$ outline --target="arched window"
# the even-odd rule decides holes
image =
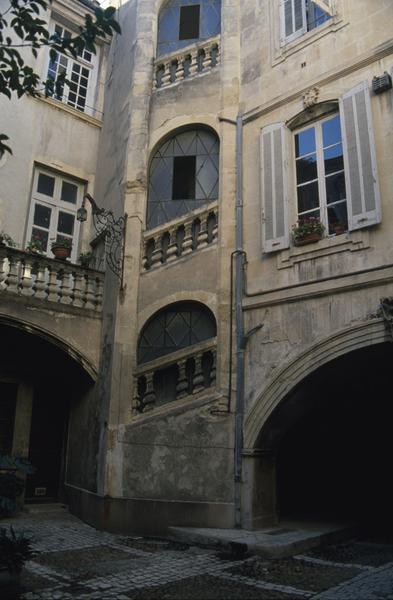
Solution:
[[[158,30],[158,34],[157,55],[167,54],[178,49],[185,47],[198,40],[204,40],[219,34],[221,27],[221,0],[169,0],[162,8],[159,15]]]
[[[205,306],[197,302],[179,302],[162,309],[151,318],[142,329],[138,345],[138,363],[141,364],[212,338],[216,336],[216,322],[213,313]]]
[[[210,130],[200,128],[181,132],[167,140],[159,146],[152,159],[149,174],[149,188],[147,218],[147,228],[150,229],[176,218],[205,204],[218,198],[219,188],[219,141],[215,133]]]

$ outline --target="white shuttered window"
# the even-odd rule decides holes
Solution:
[[[333,13],[331,0],[280,0],[281,39],[283,43],[289,42],[306,33],[318,27],[331,18]]]
[[[263,128],[261,135],[261,155],[262,159],[261,166],[262,212],[262,224],[264,252],[272,252],[289,247],[288,210],[287,187],[287,174],[286,127],[282,122]]]

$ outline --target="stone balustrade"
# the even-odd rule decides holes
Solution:
[[[206,342],[183,349],[139,366],[134,376],[134,391],[132,403],[132,413],[137,414],[149,412],[155,407],[188,397],[191,398],[197,394],[213,387],[216,380],[216,339],[211,339]]]
[[[166,225],[147,231],[144,236],[144,241],[143,270],[149,270],[157,268],[164,264],[169,264],[180,258],[202,249],[217,241],[218,229],[218,208],[217,203],[211,203],[202,209],[195,210],[184,217],[177,219]]]
[[[154,89],[161,89],[183,80],[208,71],[217,66],[220,62],[220,36],[208,40],[168,54],[161,58],[156,59],[154,67]]]
[[[59,260],[49,258],[39,254],[31,253],[2,245],[0,245],[0,293],[12,294],[75,307],[82,309],[88,309],[98,312],[102,311],[102,305],[104,273]]]

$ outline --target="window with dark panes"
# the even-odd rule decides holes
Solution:
[[[186,347],[194,345],[216,336],[216,322],[213,313],[205,306],[197,302],[182,302],[168,306],[154,315],[142,329],[138,345],[138,364],[144,363]]]
[[[81,204],[84,188],[82,183],[70,180],[67,176],[53,174],[37,167],[34,175],[33,182],[32,200],[27,235],[27,241],[39,241],[41,251],[50,254],[50,246],[52,241],[68,239],[72,244],[71,260],[75,260],[77,255],[77,245],[79,229],[79,223],[76,219],[76,212]]]
[[[341,127],[339,115],[335,115],[306,128],[295,134],[295,149],[298,217],[300,221],[312,217],[319,218],[324,224],[329,234],[333,234],[338,230],[348,230],[347,206],[343,154]]]
[[[200,18],[200,5],[192,5],[190,6],[184,6],[180,7],[179,34],[179,40],[186,40],[197,39],[199,38]]]
[[[172,197],[174,200],[191,199],[195,198],[195,186],[196,164],[196,156],[187,156],[185,157],[174,157],[173,172],[173,188]]]
[[[183,48],[191,44],[195,40],[204,40],[219,35],[221,30],[221,0],[169,0],[163,4],[159,14],[158,23],[158,35],[157,52],[158,56]]]
[[[219,188],[219,142],[216,134],[209,130],[203,128],[195,130],[185,130],[168,139],[159,146],[151,160],[149,174],[149,187],[147,209],[147,228],[152,228],[169,221],[198,208],[218,198]]]

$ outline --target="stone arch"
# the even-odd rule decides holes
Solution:
[[[147,206],[146,224],[148,229],[159,226],[217,199],[219,194],[219,165],[220,145],[219,138],[215,130],[204,124],[196,123],[185,125],[169,132],[157,142],[151,153],[149,163],[149,184]]]
[[[344,355],[355,350],[382,343],[389,340],[384,323],[382,319],[374,319],[367,322],[338,332],[314,345],[298,356],[279,370],[258,397],[245,419],[244,428],[244,447],[250,450],[258,448],[261,431],[271,415],[288,393],[292,390],[303,380],[314,371],[336,358]]]
[[[16,319],[4,314],[0,314],[0,325],[6,325],[24,331],[25,333],[29,333],[43,339],[57,347],[69,356],[83,368],[93,382],[97,380],[97,370],[89,360],[75,347],[67,341],[63,340],[56,335],[41,326],[39,327],[32,323],[22,319]]]

